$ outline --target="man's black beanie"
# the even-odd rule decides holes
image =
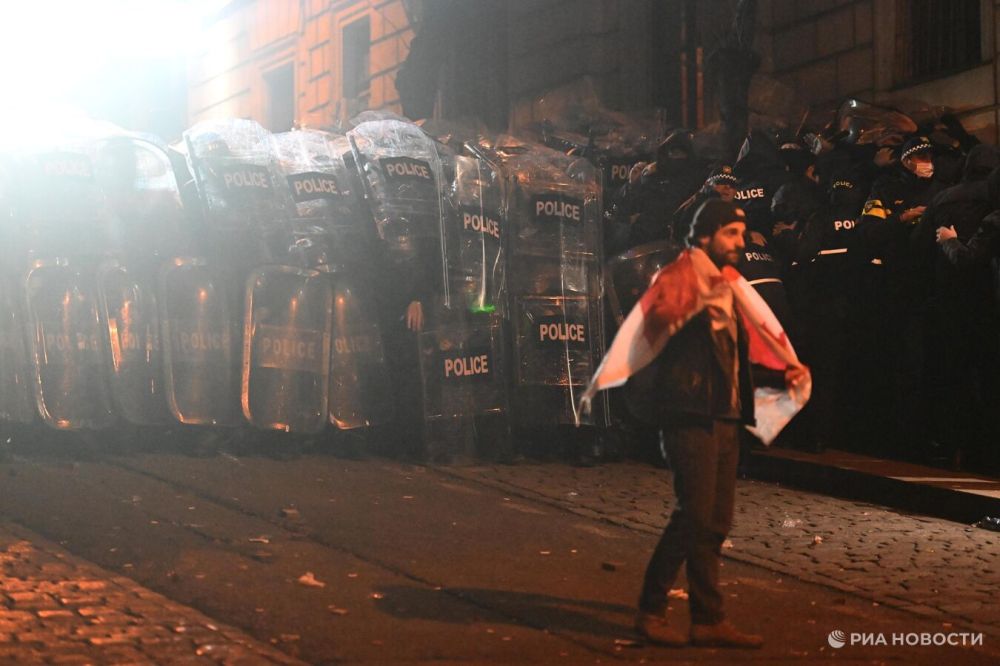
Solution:
[[[699,208],[692,219],[691,226],[687,241],[689,246],[697,246],[697,239],[703,237],[711,237],[720,228],[732,222],[737,221],[745,222],[745,214],[743,210],[732,202],[728,202],[717,198],[706,200]]]

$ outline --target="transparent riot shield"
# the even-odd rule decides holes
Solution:
[[[107,385],[103,354],[103,333],[99,318],[95,284],[87,274],[64,260],[37,260],[26,275],[25,288],[28,334],[35,377],[34,388],[36,403],[41,418],[48,425],[59,430],[97,429],[110,426],[114,421],[110,391]]]
[[[515,421],[523,425],[575,423],[577,398],[596,368],[604,351],[601,227],[601,184],[595,167],[586,160],[570,157],[541,146],[520,143],[506,136],[488,149],[508,174],[508,255],[509,295],[513,333],[513,383],[511,408]],[[593,424],[607,426],[605,402],[592,411]]]
[[[232,119],[199,123],[184,133],[188,161],[203,208],[204,235],[203,242],[213,259],[225,264],[248,269],[283,257],[292,241],[287,223],[290,205],[287,188],[276,168],[273,141],[269,132],[254,121]]]
[[[165,148],[151,140],[136,136],[124,135],[102,138],[91,145],[96,179],[104,195],[111,220],[112,251],[116,257],[103,263],[97,270],[98,295],[106,330],[110,378],[116,411],[129,422],[140,425],[164,424],[170,420],[163,369],[156,277],[157,269],[168,260],[189,250],[190,240],[177,181]]]
[[[10,164],[5,160],[0,160],[0,265],[3,269],[0,273],[0,421],[25,424],[32,422],[36,417],[31,396],[31,375],[24,335],[24,320],[22,291],[18,287],[12,268],[17,262],[15,237],[16,231],[12,224],[10,189]]]
[[[236,334],[230,296],[218,271],[199,258],[178,258],[161,268],[158,281],[159,307],[161,322],[164,375],[170,412],[179,423],[197,425],[235,425],[237,417],[237,379],[232,370],[236,366],[233,339]]]
[[[344,137],[317,131],[297,131],[276,136],[280,167],[285,175],[295,206],[295,259],[298,264],[321,271],[332,289],[331,344],[329,374],[329,421],[341,431],[384,423],[391,414],[392,394],[375,303],[373,238],[363,206],[361,187],[349,141]]]
[[[503,413],[507,407],[502,321],[498,314],[444,325],[420,333],[420,364],[425,418],[429,420]]]
[[[277,167],[274,143],[270,133],[252,120],[230,120],[201,122],[184,133],[188,161],[202,206],[203,236],[201,245],[208,261],[204,266],[189,262],[166,271],[162,289],[189,289],[190,293],[165,292],[160,295],[168,310],[167,325],[175,329],[168,342],[168,382],[177,390],[184,387],[197,392],[204,404],[200,407],[192,402],[192,396],[174,396],[171,404],[186,403],[199,423],[225,422],[239,403],[252,424],[290,431],[301,422],[287,423],[252,411],[269,402],[259,391],[279,389],[281,385],[254,377],[259,369],[266,376],[271,368],[253,364],[252,352],[260,348],[253,322],[263,321],[270,325],[270,313],[291,312],[298,288],[271,288],[276,282],[260,272],[265,264],[284,264],[295,241],[290,220],[293,214],[287,187]],[[207,353],[212,363],[227,362],[228,378],[202,376],[186,360]],[[206,344],[201,348],[183,349],[184,333]],[[230,391],[225,395],[209,395],[205,389],[210,386]],[[180,358],[188,367],[181,369],[169,366]],[[241,388],[254,391],[253,397],[234,393]],[[271,404],[278,404],[284,397],[273,394]],[[177,381],[179,376],[189,375],[191,381]],[[312,308],[316,299],[311,298],[304,305]],[[307,412],[312,411],[312,402],[302,408]],[[249,293],[259,286],[263,293]],[[246,310],[247,304],[260,311]]]
[[[454,177],[447,193],[449,208],[445,226],[447,257],[446,269],[456,307],[473,314],[506,313],[506,277],[505,230],[506,214],[501,172],[485,160],[475,157],[454,157]]]
[[[251,272],[247,282],[247,328],[244,332],[243,368],[241,398],[244,417],[252,424],[260,428],[313,434],[323,429],[327,421],[330,357],[330,337],[332,300],[331,285],[321,272],[282,266],[265,266]]]
[[[441,294],[445,305],[450,306],[450,289],[440,256],[447,253],[443,246],[446,236],[442,231],[443,215],[440,187],[442,180],[441,160],[435,143],[415,125],[395,120],[363,122],[348,133],[357,167],[368,197],[378,239],[385,254],[384,258],[387,271],[397,279],[415,279],[432,282],[427,287]]]
[[[109,260],[100,267],[97,274],[98,296],[108,344],[108,366],[110,370],[111,389],[117,413],[130,422],[139,425],[156,425],[170,421],[163,371],[163,356],[160,339],[160,323],[155,292],[155,281],[148,273],[131,270],[117,260]]]
[[[62,430],[104,428],[115,420],[104,365],[104,338],[100,325],[94,271],[96,264],[108,250],[109,224],[103,198],[95,182],[92,162],[83,150],[74,145],[20,156],[12,189],[12,266],[7,268],[18,286],[23,310],[26,346],[32,369],[34,396],[38,413],[47,425]]]
[[[32,381],[24,334],[24,319],[22,301],[12,283],[2,279],[0,283],[0,342],[0,420],[25,424],[33,422],[36,416],[31,397]]]
[[[678,256],[682,247],[665,239],[638,246],[624,253],[608,259],[605,268],[605,283],[608,299],[615,322],[620,326],[631,310],[648,287],[654,275]]]

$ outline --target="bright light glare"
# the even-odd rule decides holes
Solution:
[[[197,0],[49,0],[45,2],[14,0],[3,3],[0,13],[0,79],[4,87],[4,103],[0,109],[0,122],[5,129],[11,127],[11,121],[53,112],[65,113],[65,105],[85,90],[86,84],[98,71],[115,63],[163,58],[183,57],[190,45],[197,41],[201,23]]]

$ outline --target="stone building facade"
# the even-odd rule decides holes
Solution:
[[[189,121],[223,115],[250,116],[277,130],[292,122],[313,126],[335,123],[366,107],[405,110],[412,116],[473,117],[498,130],[536,115],[538,98],[550,89],[589,77],[606,106],[622,110],[663,107],[671,124],[702,125],[714,119],[713,73],[709,56],[729,29],[738,0],[235,0],[228,2],[209,20],[206,38],[190,72]],[[1000,14],[996,0],[758,0],[755,49],[761,56],[760,74],[779,82],[806,107],[830,109],[848,96],[889,104],[912,99],[955,109],[964,123],[987,140],[996,141],[1000,79],[996,34]]]
[[[367,108],[398,108],[399,100],[394,84],[396,71],[407,53],[413,33],[402,0],[229,0],[207,18],[200,46],[190,59],[188,118],[189,124],[212,117],[250,117],[277,131],[288,129],[292,124],[318,126],[339,121]]]

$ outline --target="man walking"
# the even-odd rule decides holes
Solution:
[[[674,474],[678,504],[647,566],[635,629],[650,641],[671,646],[687,644],[688,637],[667,621],[667,596],[682,566],[686,562],[692,623],[689,641],[698,646],[760,648],[763,637],[741,632],[725,620],[718,583],[720,549],[732,524],[741,426],[754,424],[754,390],[750,380],[750,356],[755,353],[769,367],[785,370],[786,385],[808,387],[808,370],[800,365],[771,312],[734,269],[744,248],[745,214],[731,202],[715,199],[704,202],[692,221],[687,250],[677,260],[660,271],[623,326],[584,396],[584,407],[598,390],[620,385],[632,376],[630,388],[642,390],[650,397],[646,416],[663,428]]]

